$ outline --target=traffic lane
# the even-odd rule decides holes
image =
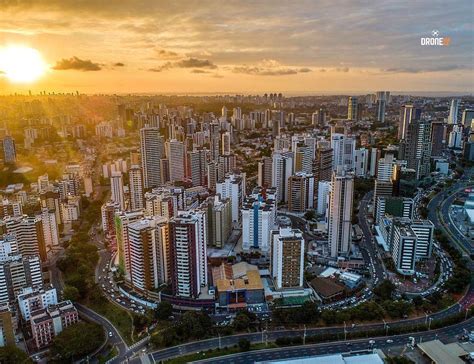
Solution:
[[[325,343],[294,347],[287,347],[249,352],[236,354],[219,358],[196,361],[199,363],[212,363],[216,364],[241,363],[252,363],[256,361],[279,359],[331,354],[346,352],[363,350],[382,349],[403,345],[408,343],[409,337],[414,337],[417,342],[421,340],[426,341],[437,339],[441,339],[445,340],[450,339],[463,332],[464,329],[471,330],[474,326],[474,322],[472,318],[471,320],[450,327],[423,333],[419,333],[399,335],[388,338],[387,337],[379,338],[372,338],[374,344],[369,343],[369,338],[365,339],[361,339],[345,342]]]

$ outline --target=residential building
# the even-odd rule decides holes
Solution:
[[[305,242],[301,230],[289,228],[282,228],[272,232],[272,249],[271,272],[276,289],[294,288],[303,287],[305,247]]]

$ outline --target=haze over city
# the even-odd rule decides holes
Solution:
[[[243,363],[304,364],[452,364],[474,363],[474,2],[470,0],[395,1],[391,0],[200,1],[0,0],[0,363],[215,364]]]

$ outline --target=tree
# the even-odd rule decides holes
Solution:
[[[249,328],[251,321],[248,315],[245,314],[241,312],[239,312],[236,316],[233,323],[234,328],[238,331],[241,331],[246,330]]]
[[[155,317],[160,320],[167,320],[172,315],[173,311],[173,309],[172,304],[166,301],[161,301],[155,311]]]
[[[248,339],[242,338],[240,338],[238,343],[239,349],[242,351],[248,351],[250,348],[250,341]]]
[[[382,283],[373,290],[374,294],[378,296],[379,298],[383,300],[387,300],[391,299],[392,293],[393,293],[395,289],[395,285],[389,280],[385,279]]]
[[[78,300],[79,296],[80,296],[79,291],[77,288],[72,286],[66,285],[63,291],[63,299],[67,300],[76,301]]]
[[[0,347],[0,363],[5,364],[15,364],[22,363],[20,364],[32,363],[32,361],[26,353],[14,345],[8,345],[4,347]]]
[[[313,220],[316,216],[315,211],[313,210],[309,210],[305,212],[304,217],[307,220]]]
[[[51,355],[53,361],[64,362],[71,362],[79,359],[92,352],[104,342],[105,337],[103,328],[99,325],[90,323],[80,322],[66,328],[58,335],[54,338],[51,348]]]

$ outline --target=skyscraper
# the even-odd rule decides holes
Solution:
[[[293,174],[293,152],[274,152],[273,155],[272,178],[272,186],[277,188],[277,202],[288,202],[288,181],[289,177]]]
[[[185,174],[185,148],[183,143],[174,139],[173,139],[165,143],[166,149],[166,153],[169,163],[170,175],[170,179],[172,182],[179,181],[183,181]]]
[[[425,177],[430,173],[431,143],[431,122],[417,120],[410,123],[407,129],[406,139],[400,144],[400,159],[407,161],[407,167],[416,170],[416,179],[421,179]]]
[[[352,233],[352,209],[354,189],[354,182],[352,173],[340,169],[333,173],[331,185],[330,198],[327,215],[328,221],[328,238],[331,257],[336,258],[341,255],[346,256],[350,253],[351,249]]]
[[[414,105],[406,105],[402,107],[400,115],[400,120],[399,124],[398,137],[400,139],[405,139],[408,126],[412,121],[413,120],[419,120],[421,115],[421,109],[415,108]]]
[[[273,162],[271,157],[264,156],[258,163],[258,175],[257,182],[258,186],[263,187],[271,187],[272,185],[272,166]]]
[[[41,217],[32,217],[25,215],[18,217],[9,217],[4,220],[8,234],[10,234],[14,236],[17,242],[19,254],[26,256],[38,255],[44,263],[47,258],[47,254]]]
[[[270,252],[271,236],[271,230],[274,229],[276,217],[276,207],[277,203],[275,199],[277,191],[273,188],[267,189],[264,196],[262,189],[256,188],[250,195],[246,197],[242,207],[242,246],[243,250],[247,251],[251,249],[258,249],[264,252]]]
[[[130,269],[127,276],[134,288],[141,290],[149,290],[158,288],[161,284],[166,283],[169,274],[168,270],[169,252],[168,219],[156,216],[141,219],[128,225],[129,248],[130,260]]]
[[[458,122],[458,120],[459,108],[461,100],[459,99],[452,99],[450,104],[450,108],[448,118],[448,124],[452,124],[451,125],[459,123]]]
[[[288,186],[288,210],[294,212],[305,212],[306,210],[314,208],[314,202],[315,180],[313,175],[302,172],[299,172],[289,177]]]
[[[385,121],[385,113],[386,105],[388,102],[389,97],[390,93],[387,91],[378,91],[376,94],[376,120],[379,122],[384,123]]]
[[[342,168],[349,171],[354,169],[354,164],[355,150],[356,140],[352,136],[348,136],[346,132],[343,134],[334,132],[334,128],[331,132],[331,147],[333,151],[333,170],[340,168]]]
[[[170,222],[170,254],[172,291],[174,295],[180,297],[195,298],[199,296],[202,287],[207,285],[207,248],[206,244],[207,238],[207,222],[206,215],[203,211],[187,212],[173,218]]]
[[[230,132],[224,132],[221,137],[221,155],[227,155],[231,154],[231,136]]]
[[[162,185],[160,160],[164,157],[164,144],[163,139],[158,128],[147,127],[140,130],[140,145],[144,188],[148,189]]]
[[[223,179],[216,184],[216,194],[219,194],[222,199],[230,198],[232,207],[232,221],[236,223],[240,222],[240,209],[246,194],[245,187],[246,182],[245,173],[239,174],[229,174]]]
[[[271,272],[276,289],[294,288],[303,286],[304,267],[304,258],[305,254],[304,247],[304,239],[301,230],[289,228],[282,228],[272,232],[272,249]]]
[[[112,172],[110,180],[111,184],[111,200],[114,202],[118,203],[121,209],[121,210],[125,210],[125,206],[123,179],[122,173],[118,171],[114,172]]]
[[[132,211],[142,209],[144,208],[143,184],[142,173],[141,168],[137,165],[132,165],[129,171],[129,182],[130,204],[130,208]]]
[[[348,120],[358,120],[358,98],[356,97],[350,96],[348,99]]]
[[[205,150],[196,150],[188,152],[187,173],[188,178],[191,180],[193,186],[207,186],[207,157],[210,151],[203,149]]]
[[[442,121],[433,121],[431,126],[432,126],[431,136],[432,146],[431,157],[440,157],[443,153],[446,148],[447,130],[447,125]]]

